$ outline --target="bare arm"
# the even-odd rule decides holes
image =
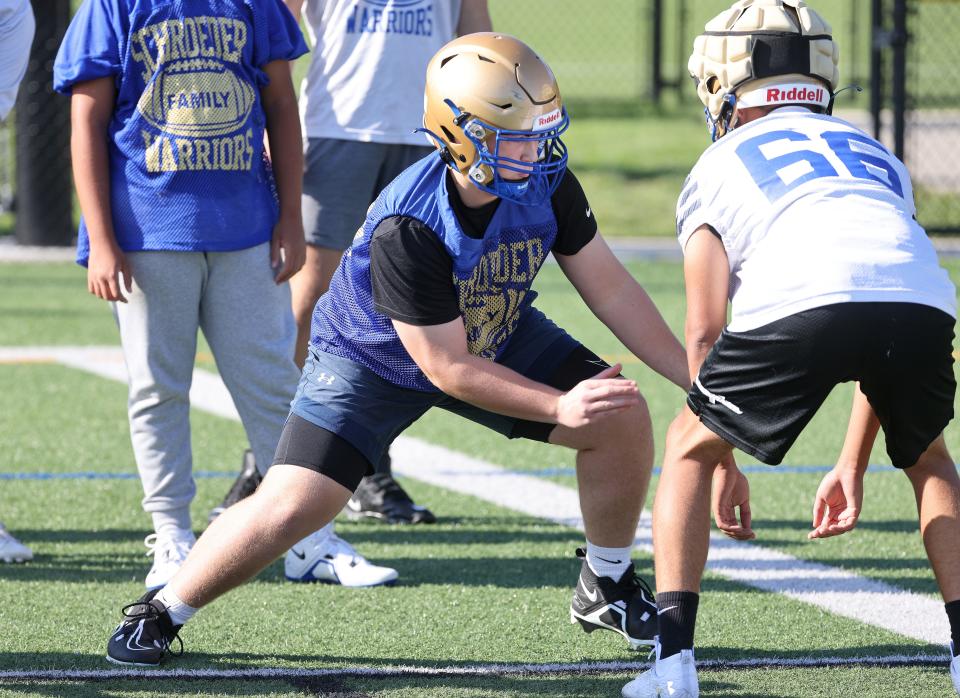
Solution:
[[[112,220],[108,147],[108,127],[113,111],[116,91],[113,77],[105,77],[73,85],[71,100],[71,151],[73,172],[77,194],[90,242],[90,257],[88,265],[88,291],[103,300],[126,302],[117,275],[122,273],[127,292],[131,292],[132,280],[125,256],[117,244]]]
[[[487,32],[492,31],[492,25],[487,0],[462,0],[460,16],[457,28],[457,35],[460,36],[467,34],[478,32]]]
[[[866,397],[862,392],[858,383],[856,387],[845,439],[837,465],[862,473],[866,470],[871,452],[880,427],[879,422]]]
[[[458,319],[440,325],[414,326],[393,319],[393,324],[407,352],[434,385],[446,394],[490,411],[518,418],[541,422],[564,424],[574,428],[592,423],[607,414],[639,404],[639,395],[634,381],[614,378],[622,368],[617,365],[600,372],[596,378],[583,381],[567,393],[531,380],[504,366],[469,353],[462,319]]]
[[[685,390],[690,386],[683,348],[646,292],[615,257],[599,233],[575,255],[555,255],[561,268],[591,310],[633,354],[654,370]]]
[[[729,285],[729,268],[726,253],[722,243],[708,226],[700,226],[688,240],[684,254],[684,272],[687,306],[685,326],[685,335],[689,376],[691,382],[695,379],[703,362],[726,324],[726,313]]]
[[[266,126],[280,206],[280,218],[274,231],[271,254],[272,263],[275,267],[281,264],[276,277],[277,284],[287,280],[301,268],[305,258],[305,245],[301,213],[301,203],[303,160],[301,132],[297,104],[287,61],[276,60],[266,64],[263,68],[270,81],[261,91],[261,97],[266,118]]]
[[[282,0],[295,19],[298,25],[301,23],[302,7],[304,3],[304,0]]]
[[[304,0],[283,0],[286,6],[293,16],[298,26],[301,25],[302,11]],[[289,62],[289,68],[291,75],[293,75],[297,61],[293,60]]]

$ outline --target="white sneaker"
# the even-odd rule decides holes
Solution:
[[[660,645],[658,641],[655,647],[656,658],[653,668],[641,674],[622,688],[622,698],[657,698],[661,697],[678,698],[699,698],[699,689],[693,650],[684,650],[663,660],[660,659]]]
[[[960,656],[953,656],[954,648],[953,642],[951,641],[950,645],[952,661],[951,659],[950,670],[951,676],[955,690],[960,694]]]
[[[28,561],[33,559],[33,554],[30,548],[26,546],[19,541],[0,523],[0,562],[12,563],[14,562],[18,563]]]
[[[147,556],[154,556],[153,564],[145,579],[145,585],[148,590],[160,589],[168,583],[183,564],[196,541],[193,531],[182,529],[166,530],[162,533],[154,533],[145,537],[144,542],[148,550]]]
[[[342,585],[348,587],[365,587],[393,584],[399,576],[395,569],[373,565],[356,551],[350,544],[333,533],[329,532],[326,527],[300,541],[287,552],[285,559],[285,575],[288,580],[298,582],[321,582]]]

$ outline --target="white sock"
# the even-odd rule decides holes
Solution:
[[[184,625],[197,611],[197,609],[188,605],[179,598],[168,585],[160,590],[154,598],[162,603],[165,607],[174,625]]]
[[[618,582],[631,563],[631,546],[620,548],[603,547],[594,545],[587,540],[586,559],[591,570],[599,577],[608,577]]]

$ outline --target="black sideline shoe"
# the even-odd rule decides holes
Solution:
[[[584,630],[589,633],[599,629],[613,630],[625,637],[633,650],[643,646],[653,646],[658,633],[657,610],[655,597],[647,583],[635,573],[633,563],[629,566],[618,582],[609,577],[598,577],[587,564],[585,549],[576,549],[577,556],[583,559],[579,579],[573,597],[570,609],[571,623],[579,623]]]
[[[390,524],[430,524],[436,521],[434,514],[425,507],[415,504],[411,498],[389,473],[376,473],[363,479],[344,510],[348,518],[352,520],[371,518]]]
[[[243,456],[241,471],[221,504],[213,508],[208,517],[208,524],[231,506],[251,495],[257,488],[262,480],[262,477],[257,469],[252,451],[247,449]]]
[[[123,607],[122,611],[124,618],[109,638],[106,659],[116,664],[146,666],[157,666],[168,652],[177,655],[182,654],[183,646],[178,637],[178,633],[181,627],[173,624],[167,611],[159,601],[152,601],[158,590],[150,590],[135,603]],[[173,653],[170,648],[174,639],[180,642],[179,652]]]

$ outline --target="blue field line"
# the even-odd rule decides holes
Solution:
[[[45,472],[30,472],[0,473],[0,480],[139,480],[139,475],[135,472],[106,472],[82,471],[57,473]],[[739,468],[744,474],[781,472],[792,473],[816,473],[829,471],[834,467],[829,465],[792,465],[788,466],[744,465]],[[575,469],[571,467],[554,467],[535,470],[506,470],[511,474],[539,477],[575,476]],[[197,479],[227,478],[236,476],[238,471],[212,471],[202,470],[193,472],[193,477]],[[897,470],[891,465],[869,465],[870,472]],[[655,467],[653,473],[659,475],[662,469]]]

